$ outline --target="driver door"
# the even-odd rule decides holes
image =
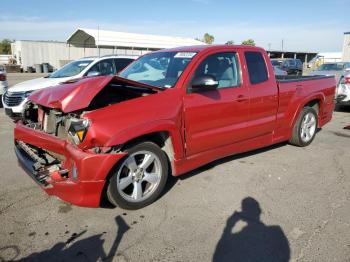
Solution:
[[[248,87],[241,83],[240,71],[238,54],[235,52],[223,52],[212,54],[203,59],[198,66],[192,78],[192,81],[196,76],[205,75],[210,75],[215,77],[219,84],[217,90],[205,90],[194,93],[187,92],[184,98],[184,108],[186,147],[186,154],[189,156],[213,149],[219,148],[223,146],[239,142],[247,138],[247,122],[249,118],[249,96]]]

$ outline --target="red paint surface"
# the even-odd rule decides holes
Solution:
[[[125,154],[99,154],[87,153],[87,149],[97,146],[105,147],[123,144],[146,134],[163,131],[169,132],[174,152],[174,159],[172,163],[173,176],[177,176],[219,158],[289,140],[292,133],[292,128],[302,108],[311,101],[318,100],[320,104],[319,128],[331,120],[334,107],[335,78],[282,83],[276,82],[272,68],[266,53],[263,49],[245,46],[203,46],[178,48],[171,51],[192,51],[199,52],[181,75],[174,88],[162,91],[157,88],[116,77],[114,79],[158,91],[154,94],[119,103],[84,114],[83,117],[91,120],[91,124],[83,143],[78,147],[50,135],[24,127],[19,122],[15,129],[15,139],[61,154],[65,156],[64,167],[70,170],[75,162],[79,172],[79,178],[77,182],[70,178],[61,182],[51,182],[53,187],[46,192],[71,203],[84,206],[98,206],[102,190],[107,176],[114,165],[122,158]],[[237,52],[240,64],[242,82],[240,87],[220,89],[203,93],[188,93],[186,89],[198,64],[211,54],[230,51]],[[65,112],[69,112],[86,107],[94,96],[109,82],[113,81],[113,77],[96,77],[37,92],[30,97],[34,102],[44,106],[58,108]],[[252,86],[249,81],[243,51],[256,51],[262,53],[267,63],[269,79],[262,83]]]

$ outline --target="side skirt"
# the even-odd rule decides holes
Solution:
[[[175,169],[174,176],[178,176],[199,167],[214,161],[221,158],[228,156],[246,152],[265,147],[272,145],[272,134],[268,134],[263,136],[255,138],[241,142],[217,148],[193,155],[183,159],[179,160],[175,160],[174,165]]]

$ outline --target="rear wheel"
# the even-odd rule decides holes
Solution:
[[[315,109],[311,107],[304,107],[300,114],[300,115],[293,129],[293,132],[292,137],[289,141],[291,144],[302,147],[309,145],[313,140],[316,134],[318,123],[318,118],[317,113]]]
[[[118,164],[115,172],[110,179],[107,191],[108,200],[115,205],[125,209],[138,209],[148,205],[155,201],[161,193],[165,186],[168,174],[168,162],[165,153],[155,144],[151,142],[143,142],[130,147],[124,151],[129,154]]]

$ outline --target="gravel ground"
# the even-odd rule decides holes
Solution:
[[[350,131],[342,128],[350,123],[350,111],[335,112],[333,120],[320,131],[311,145],[305,148],[299,148],[284,143],[252,152],[222,159],[176,179],[170,179],[166,192],[158,201],[140,211],[126,211],[118,208],[110,209],[94,209],[75,207],[48,196],[19,168],[13,150],[13,124],[0,108],[0,257],[0,261],[18,260],[35,261],[218,261],[350,261]],[[9,74],[10,85],[19,81],[18,75]],[[37,75],[22,73],[20,81]]]

